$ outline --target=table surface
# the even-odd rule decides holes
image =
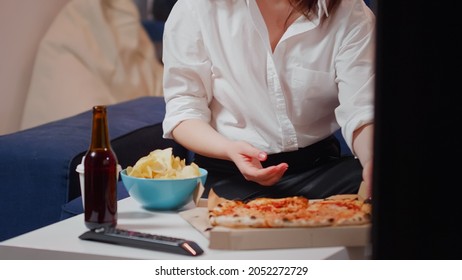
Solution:
[[[205,251],[202,255],[194,257],[183,255],[114,245],[91,241],[80,240],[78,237],[88,229],[85,227],[83,214],[56,223],[7,240],[0,243],[0,259],[165,259],[169,260],[180,259],[209,259],[222,260],[253,259],[257,260],[278,259],[288,260],[303,259],[309,260],[324,259],[351,259],[364,258],[365,252],[364,248],[329,247],[290,249],[264,250],[217,250],[208,248],[208,239],[193,227],[176,212],[172,211],[168,212],[152,211],[145,210],[134,200],[129,197],[118,202],[118,228],[160,235],[183,238],[194,241]],[[195,204],[189,203],[185,209],[191,209]]]

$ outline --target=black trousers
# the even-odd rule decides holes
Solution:
[[[360,162],[352,156],[341,156],[339,142],[333,135],[321,141],[296,151],[269,155],[266,161],[261,163],[264,167],[284,162],[288,162],[289,168],[279,182],[272,186],[262,186],[254,182],[248,181],[244,178],[233,162],[205,157],[195,154],[194,162],[208,171],[203,197],[207,197],[209,191],[213,188],[214,192],[221,197],[230,199],[249,200],[260,197],[268,197],[275,198],[300,195],[311,199],[322,198],[337,194],[350,194],[357,193],[362,179],[362,168]]]

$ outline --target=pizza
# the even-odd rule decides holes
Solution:
[[[279,198],[259,198],[246,202],[235,200],[229,200],[217,197],[212,190],[208,200],[209,206],[209,221],[212,226],[221,226],[235,228],[245,227],[262,228],[305,227],[340,226],[351,225],[359,225],[371,222],[371,204],[369,200],[365,200],[357,195],[338,195],[323,199],[311,200],[302,196],[298,196]]]

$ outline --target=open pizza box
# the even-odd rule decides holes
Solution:
[[[218,226],[213,228],[209,223],[208,214],[208,203],[207,199],[200,199],[201,190],[195,196],[196,207],[192,209],[180,212],[180,215],[202,234],[210,240],[209,248],[214,249],[240,250],[263,249],[301,248],[342,246],[349,247],[364,247],[370,244],[370,236],[371,224],[367,224],[351,226],[347,226],[288,228],[230,228]],[[363,190],[360,189],[360,195]]]

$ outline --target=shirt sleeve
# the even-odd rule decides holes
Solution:
[[[374,114],[375,70],[375,18],[372,12],[361,2],[357,2],[358,4],[354,6],[345,25],[349,28],[342,40],[342,45],[336,58],[335,63],[339,93],[339,105],[335,111],[337,121],[342,129],[342,134],[348,145],[352,151],[353,132],[363,125],[373,122]]]
[[[201,26],[198,20],[198,17],[206,16],[206,9],[194,5],[194,1],[185,1],[179,0],[173,8],[165,25],[163,40],[163,52],[164,74],[163,82],[164,92],[164,97],[166,104],[166,114],[163,122],[164,138],[172,138],[172,130],[181,122],[188,119],[200,119],[210,123],[211,113],[208,105],[212,97],[211,86],[211,64],[204,46],[201,31]]]

